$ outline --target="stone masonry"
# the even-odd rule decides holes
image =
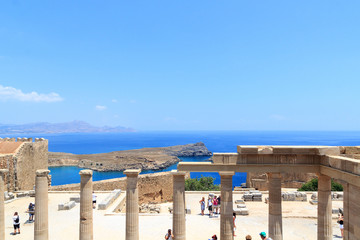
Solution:
[[[48,161],[47,157],[48,151],[48,140],[36,138],[34,143],[32,138],[0,138],[0,169],[8,169],[9,173],[5,175],[6,190],[10,191],[27,190],[32,190],[35,183],[35,172],[39,169],[47,169],[48,165]]]

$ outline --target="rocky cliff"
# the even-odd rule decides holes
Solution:
[[[77,166],[98,171],[122,171],[126,169],[130,169],[139,168],[143,170],[159,170],[167,167],[180,161],[178,157],[203,156],[211,156],[212,154],[206,147],[204,143],[200,142],[199,143],[157,148],[147,148],[123,151],[117,151],[108,153],[92,154],[76,154],[56,152],[49,152],[49,166]]]

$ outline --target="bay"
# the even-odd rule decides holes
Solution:
[[[56,152],[64,152],[78,154],[102,153],[114,151],[136,149],[148,147],[162,147],[186,144],[200,142],[204,142],[210,151],[215,152],[236,152],[237,145],[317,145],[340,146],[355,146],[360,145],[360,131],[186,131],[178,132],[158,131],[156,132],[112,133],[92,133],[70,134],[31,134],[25,137],[43,137],[49,140],[49,151]],[[78,183],[80,180],[79,171],[82,169],[75,167],[50,167],[52,178],[52,185],[58,185],[72,183]],[[94,181],[119,177],[124,176],[122,172],[98,172],[94,171]],[[246,181],[246,173],[236,173],[233,179],[233,185],[237,186]],[[192,178],[203,176],[211,176],[215,178],[215,183],[219,185],[220,181],[218,173],[204,173],[191,173]],[[181,158],[182,161],[207,161],[207,157],[203,158]],[[169,171],[177,168],[175,164],[160,171]],[[1,137],[17,137],[17,135],[7,135]],[[149,173],[152,171],[144,172],[142,173]],[[23,133],[20,137],[24,137]]]

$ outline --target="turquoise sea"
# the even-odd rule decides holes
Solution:
[[[189,143],[204,142],[210,151],[215,152],[236,152],[236,145],[308,145],[353,146],[360,145],[360,131],[355,132],[343,131],[199,131],[167,132],[146,132],[124,133],[107,133],[85,134],[29,134],[25,137],[43,137],[49,140],[49,151],[58,152],[65,152],[79,154],[101,153],[113,151],[136,149],[147,147],[160,147],[187,144]],[[52,184],[57,185],[80,182],[80,178],[79,174],[80,168],[74,167],[51,167]],[[122,172],[94,172],[93,180],[95,181],[120,177],[124,176]],[[220,179],[218,173],[207,173],[191,173],[191,178],[200,177],[201,175],[214,177],[216,185],[220,183]],[[237,186],[246,181],[246,173],[237,173],[233,178],[233,185]],[[208,157],[195,157],[193,158],[181,158],[182,161],[207,161]],[[177,167],[174,165],[161,171],[169,171]],[[153,171],[146,171],[142,173],[150,173]]]

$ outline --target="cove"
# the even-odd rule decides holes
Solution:
[[[50,173],[52,176],[52,186],[76,183],[80,183],[80,178],[79,171],[85,168],[80,168],[76,166],[66,166],[62,167],[49,167]],[[113,171],[105,172],[93,171],[93,181],[97,181],[109,179],[125,177],[125,174],[121,171]],[[190,175],[191,178],[199,178],[202,176],[215,178],[214,183],[216,184],[220,184],[220,176],[218,173],[208,172],[191,172]],[[209,156],[197,156],[195,157],[179,157],[180,161],[191,162],[205,162],[209,161]],[[246,182],[246,173],[236,173],[233,177],[233,186],[240,186],[240,184]],[[177,169],[177,164],[174,164],[162,170],[154,171],[156,170],[146,170],[141,172],[140,174],[144,174],[160,172],[166,172]]]

